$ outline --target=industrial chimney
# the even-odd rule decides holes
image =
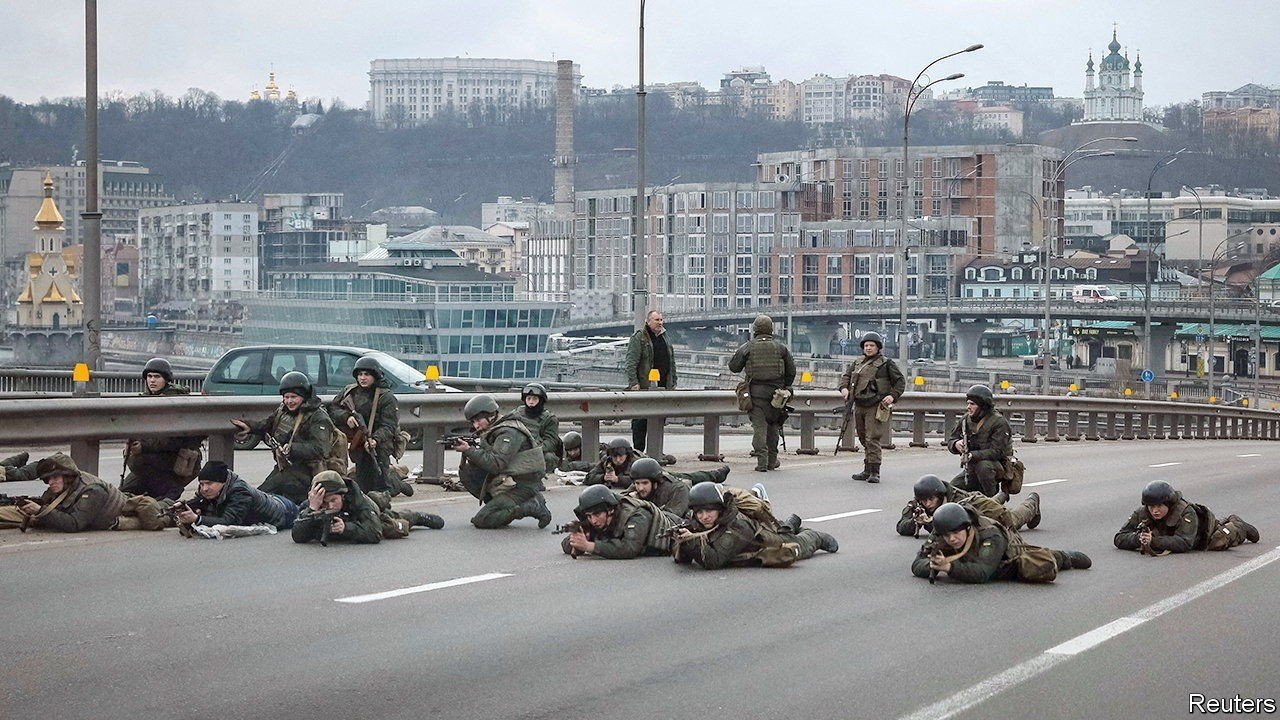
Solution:
[[[555,154],[553,158],[554,172],[554,202],[556,215],[560,217],[571,217],[574,210],[574,167],[577,163],[573,146],[574,124],[574,114],[577,91],[574,75],[574,63],[570,60],[557,60],[557,67],[555,118]]]

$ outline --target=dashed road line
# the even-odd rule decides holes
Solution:
[[[1257,453],[1248,453],[1246,454],[1239,454],[1235,457],[1241,458],[1261,457],[1261,454]]]
[[[945,699],[905,716],[900,720],[948,720],[1015,686],[1042,674],[1057,665],[1131,629],[1199,598],[1275,561],[1280,559],[1280,546],[1270,551],[1143,609],[1094,629],[1053,647],[1026,661],[993,676]]]
[[[805,523],[809,523],[822,522],[880,512],[883,509],[865,509],[861,510],[803,519]]]
[[[1060,478],[1056,479],[1053,479],[1022,484],[1025,487],[1032,487],[1060,483],[1070,481],[1070,478]]]
[[[1183,463],[1179,461],[1177,462],[1171,462],[1152,464],[1147,467],[1154,468],[1161,468],[1179,465]]]
[[[403,588],[382,592],[334,599],[336,602],[352,604],[358,604],[393,598],[418,593],[510,577],[510,573],[489,573],[481,575],[459,578],[451,580]]]

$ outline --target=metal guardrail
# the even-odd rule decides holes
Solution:
[[[71,394],[75,389],[71,369],[58,369],[0,368],[0,394],[41,395],[54,396]],[[92,375],[98,383],[100,392],[106,394],[141,394],[144,389],[144,381],[140,371],[98,371]],[[188,387],[194,393],[201,392],[206,373],[179,372],[174,373],[176,383]]]
[[[234,463],[233,427],[229,418],[267,416],[278,404],[278,398],[266,396],[190,396],[182,397],[62,398],[0,401],[0,445],[15,447],[70,442],[73,457],[88,472],[97,472],[101,441],[160,435],[208,435],[210,458]],[[1157,401],[1029,396],[997,396],[997,403],[1024,442],[1116,439],[1280,439],[1280,413],[1212,405]],[[719,447],[721,423],[742,416],[732,391],[660,391],[555,393],[548,406],[562,421],[580,425],[585,447],[597,446],[602,422],[644,417],[649,419],[648,453],[661,455],[665,425],[669,419],[686,418],[701,422],[704,443],[700,459],[724,459]],[[402,428],[423,433],[423,476],[441,475],[445,451],[435,441],[448,431],[465,424],[460,411],[470,394],[436,393],[398,395]],[[909,392],[894,406],[898,437],[910,435],[909,446],[927,447],[927,419],[942,416],[941,430],[948,433],[964,409],[962,394]],[[799,390],[793,400],[799,426],[799,454],[816,454],[815,438],[818,418],[833,419],[833,409],[842,403],[838,392]],[[506,409],[518,406],[519,394],[499,394],[497,399]],[[887,446],[893,447],[893,423],[886,434]],[[837,440],[852,449],[852,437]]]

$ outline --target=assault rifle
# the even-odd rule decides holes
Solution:
[[[0,494],[0,506],[11,506],[15,507],[24,505],[28,502],[40,503],[39,499],[27,496],[12,496]],[[30,515],[24,515],[20,527],[20,531],[24,533],[28,530],[34,516]]]
[[[436,440],[438,444],[448,449],[452,449],[460,442],[465,442],[470,445],[475,446],[479,445],[479,438],[475,435],[446,435]]]
[[[850,395],[844,406],[838,406],[832,410],[833,413],[842,415],[841,423],[837,437],[836,446],[833,455],[838,455],[852,419],[854,410],[854,400],[852,392],[852,388],[850,388]]]
[[[915,532],[912,538],[918,538],[921,529],[926,525],[928,514],[922,506],[917,503],[913,513],[913,520],[916,525]]]
[[[269,432],[262,434],[263,443],[272,450],[277,462],[279,469],[283,470],[288,468],[291,464],[288,453],[284,451],[277,439]]]
[[[552,534],[569,534],[581,532],[585,532],[583,524],[581,520],[575,520],[557,526],[553,529]]]
[[[934,539],[930,538],[924,545],[922,549],[923,554],[931,560],[935,557],[942,556],[943,554],[937,543]],[[931,585],[936,583],[938,572],[931,568],[929,572],[928,580]]]
[[[325,510],[318,513],[321,523],[321,529],[319,541],[321,546],[327,547],[328,541],[332,526],[333,520],[337,513]]]
[[[1142,520],[1137,524],[1136,533],[1139,535],[1150,530],[1150,525],[1147,520]],[[1155,556],[1155,553],[1149,545],[1143,547],[1140,543],[1140,548],[1141,554],[1149,556]]]

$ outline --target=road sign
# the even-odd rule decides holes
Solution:
[[[1207,336],[1203,334],[1197,334],[1195,338],[1195,342],[1199,344],[1205,343],[1207,339]]]
[[[1141,380],[1146,383],[1154,382],[1155,376],[1153,371],[1149,369],[1144,369],[1141,375]]]

